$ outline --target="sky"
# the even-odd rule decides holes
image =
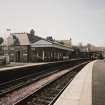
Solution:
[[[34,29],[37,35],[45,38],[48,36],[52,36],[54,39],[59,40],[67,40],[71,38],[72,38],[72,42],[74,45],[77,44],[81,43],[84,44],[90,43],[97,46],[105,46],[105,0],[0,0],[0,36],[5,38],[9,35],[6,29],[11,29],[11,33],[28,32],[30,32],[30,29]]]

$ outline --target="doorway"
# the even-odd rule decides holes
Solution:
[[[20,62],[20,51],[17,51],[16,54],[16,62]]]

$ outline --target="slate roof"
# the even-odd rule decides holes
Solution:
[[[38,36],[27,33],[11,33],[11,35],[13,38],[15,45],[30,45],[32,47],[52,47],[65,50],[72,51],[74,50],[68,47],[63,46],[63,45],[58,42],[54,40],[55,41],[48,41],[45,39]]]
[[[30,43],[34,43],[40,40],[41,39],[43,38],[40,37],[35,35],[29,34],[27,34],[28,38],[30,42]]]
[[[38,36],[27,33],[11,33],[11,35],[13,38],[15,45],[31,45],[31,44],[36,42],[40,40],[41,38],[42,37],[38,37]]]
[[[15,42],[15,45],[30,45],[29,37],[28,39],[27,33],[11,33],[11,37],[12,35]]]
[[[50,42],[46,40],[42,39],[38,41],[32,44],[31,43],[31,47],[52,47],[65,50],[72,51],[74,50],[72,49],[71,49],[62,45],[58,43]]]

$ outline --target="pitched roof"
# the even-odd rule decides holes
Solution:
[[[43,38],[40,37],[35,35],[29,34],[27,34],[28,38],[30,42],[30,43],[34,43],[40,40],[41,39]]]
[[[35,36],[31,34],[27,33],[11,33],[11,35],[13,39],[13,43],[15,43],[15,45],[29,45],[38,41],[42,38],[40,37],[39,37],[35,35]]]
[[[27,33],[12,33],[10,34],[14,37],[13,38],[16,42],[16,45],[30,45],[30,42],[28,38]],[[18,40],[16,40],[16,39],[17,39]]]
[[[11,37],[12,36],[14,40],[12,41],[15,41],[15,45],[31,45],[31,47],[52,47],[64,50],[72,51],[74,50],[68,47],[63,46],[63,45],[56,41],[48,41],[45,39],[35,35],[35,36],[31,34],[27,33],[11,33]]]
[[[52,47],[52,43],[49,42],[45,40],[40,40],[36,42],[32,44],[31,43],[31,47]]]
[[[38,41],[32,44],[31,43],[31,47],[52,47],[64,50],[72,51],[74,50],[67,47],[65,47],[60,44],[55,43],[47,41],[47,40],[42,39]]]

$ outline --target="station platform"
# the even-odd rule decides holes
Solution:
[[[53,62],[48,62],[32,63],[13,63],[6,66],[2,68],[0,68],[0,84],[13,80],[24,77],[24,76],[31,75],[34,73],[36,75],[42,73],[46,73],[51,72],[53,71],[55,67],[60,67],[62,65],[63,67],[63,65],[65,66],[66,64],[70,64],[71,67],[74,63],[75,65],[80,62],[84,62],[84,59],[76,59],[74,60],[59,61]],[[53,69],[48,69],[51,68]]]
[[[6,65],[0,66],[0,71],[12,70],[15,69],[24,67],[35,66],[46,64],[50,63],[49,62],[45,62],[37,63],[21,63],[11,62],[11,63]]]
[[[67,87],[64,91],[59,97],[54,104],[55,105],[105,105],[105,61],[103,60],[96,60],[94,61],[93,61],[86,65],[75,77],[72,81]]]
[[[70,62],[74,62],[74,64],[77,60],[77,62],[80,61],[84,60],[82,61],[87,60],[89,59],[87,59],[83,58],[85,59],[81,58],[77,58],[79,59],[74,59],[62,61],[58,61],[46,62],[32,63],[24,63],[20,62],[22,63],[16,62],[12,62],[9,64],[4,65],[0,65],[0,72],[7,71],[11,71],[21,68],[29,67],[36,66],[46,65],[49,64],[47,65],[51,64],[55,64],[60,63],[58,64],[65,62],[66,63]]]

